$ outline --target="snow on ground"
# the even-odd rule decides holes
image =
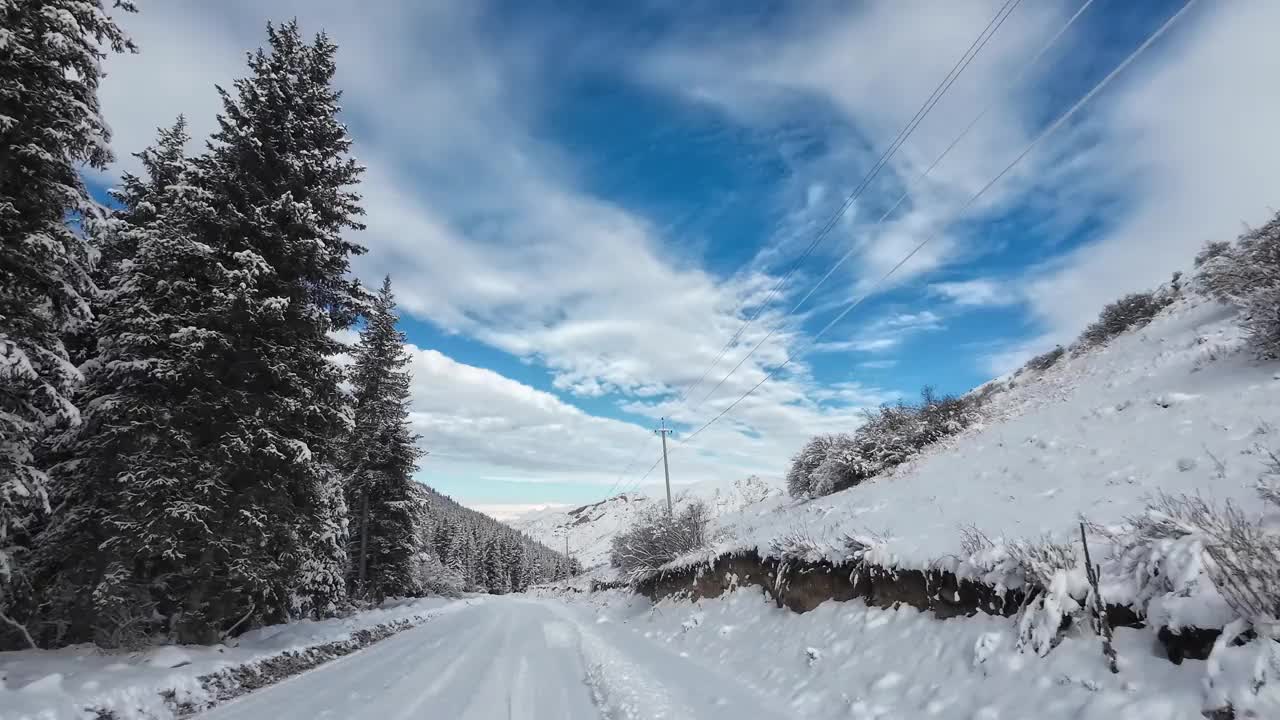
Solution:
[[[401,719],[436,718],[455,720],[492,720],[500,718],[592,719],[598,717],[590,689],[583,680],[588,675],[578,650],[579,638],[575,625],[553,613],[546,602],[533,602],[514,596],[491,598],[453,613],[447,620],[425,624],[291,680],[219,706],[201,717],[211,720]]]
[[[759,697],[757,707],[731,717],[854,718],[931,718],[992,720],[1035,717],[1039,720],[1114,720],[1121,717],[1148,720],[1201,720],[1202,687],[1207,663],[1189,660],[1178,666],[1167,662],[1154,646],[1150,633],[1120,628],[1116,637],[1121,672],[1114,676],[1107,669],[1095,637],[1070,635],[1047,658],[1015,650],[1016,630],[1007,619],[982,616],[941,621],[910,608],[879,609],[858,601],[825,603],[810,613],[798,614],[776,608],[757,591],[740,590],[717,599],[696,602],[664,600],[657,604],[619,591],[563,597],[579,612],[594,613],[594,628],[605,629],[613,648],[626,648],[631,658],[652,657],[642,669],[661,668],[661,653],[688,660],[718,681],[699,678],[709,693],[736,699],[726,677],[735,679],[742,694]],[[1266,696],[1258,717],[1280,717],[1280,697]],[[1237,685],[1248,682],[1248,667],[1239,667],[1234,678]],[[720,717],[677,713],[665,717]],[[678,688],[688,687],[677,678],[670,679]],[[622,717],[658,717],[639,713]],[[623,693],[630,686],[620,678]]]
[[[503,596],[463,608],[440,622],[427,623],[306,674],[221,705],[201,717],[210,720],[311,720],[321,718],[492,720],[510,718],[521,720],[742,720],[784,720],[795,717],[783,703],[700,660],[598,618],[589,606],[567,606],[555,599]]]
[[[91,645],[79,645],[53,650],[32,650],[0,652],[0,720],[29,719],[95,718],[92,708],[112,709],[117,720],[133,718],[164,718],[170,714],[159,694],[173,690],[178,698],[199,702],[206,695],[197,678],[224,668],[251,663],[288,651],[349,639],[357,631],[387,623],[429,617],[461,607],[463,603],[442,598],[425,598],[405,601],[391,601],[380,608],[357,613],[348,617],[318,621],[305,621],[262,627],[239,636],[233,645],[201,646],[165,646],[129,653],[104,651]]]
[[[903,567],[923,567],[959,551],[962,527],[974,526],[991,538],[1036,540],[1046,533],[1062,539],[1075,532],[1079,517],[1110,525],[1143,510],[1145,499],[1155,493],[1198,493],[1218,501],[1230,499],[1249,509],[1259,508],[1253,488],[1265,467],[1263,449],[1280,449],[1280,363],[1254,361],[1244,348],[1233,311],[1215,304],[1182,302],[1143,329],[1121,335],[1105,347],[1076,358],[1065,358],[1046,372],[1005,379],[1014,387],[991,396],[985,422],[885,475],[837,494],[802,502],[779,496],[719,520],[727,538],[715,551],[754,548],[767,555],[774,540],[790,535],[806,536],[839,560],[845,534],[875,538],[875,562]]]

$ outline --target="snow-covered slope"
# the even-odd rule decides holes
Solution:
[[[509,520],[508,524],[550,547],[562,550],[568,535],[570,553],[583,564],[584,569],[597,575],[605,574],[608,564],[610,541],[615,534],[629,526],[644,507],[660,500],[632,491],[594,503],[567,509],[553,508],[530,512]],[[781,488],[753,475],[726,486],[715,484],[697,484],[679,487],[677,498],[698,498],[706,501],[714,516],[735,516],[765,501],[783,495]]]
[[[1269,459],[1264,451],[1280,449],[1280,363],[1255,361],[1246,349],[1232,311],[1214,303],[1188,300],[1178,303],[1141,330],[1130,332],[1081,357],[1066,358],[1043,373],[1027,373],[997,381],[1008,388],[994,394],[984,409],[986,421],[887,474],[839,493],[805,502],[779,496],[720,522],[730,532],[721,549],[756,548],[766,553],[775,539],[800,535],[838,555],[844,535],[865,536],[876,546],[876,562],[921,568],[960,550],[962,529],[972,526],[993,538],[1034,540],[1045,534],[1063,537],[1075,532],[1080,516],[1105,525],[1142,511],[1145,499],[1158,492],[1202,494],[1218,501],[1230,499],[1249,509],[1258,506],[1254,488]]]

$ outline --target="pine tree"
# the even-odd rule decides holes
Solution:
[[[296,22],[268,29],[268,48],[249,56],[249,76],[235,82],[234,93],[220,89],[223,107],[207,153],[194,161],[191,215],[195,239],[211,247],[223,268],[235,278],[218,300],[218,322],[209,328],[227,339],[226,345],[206,359],[219,394],[200,442],[212,475],[225,484],[228,498],[214,522],[223,544],[207,548],[197,564],[202,571],[183,604],[208,620],[203,636],[216,635],[244,618],[257,622],[333,612],[346,601],[346,511],[341,476],[335,468],[350,421],[340,383],[343,373],[329,358],[344,350],[329,334],[352,324],[365,299],[362,289],[347,275],[350,256],[364,251],[342,233],[360,229],[358,196],[352,189],[363,170],[348,155],[352,140],[337,118],[339,93],[332,88],[336,47],[322,34],[309,44],[302,42]]]
[[[185,116],[179,114],[172,126],[158,129],[156,141],[152,146],[133,154],[142,166],[142,176],[127,171],[122,175],[120,187],[109,192],[120,206],[112,215],[113,222],[107,224],[100,238],[93,239],[99,255],[93,266],[92,276],[98,288],[107,290],[119,271],[121,263],[136,256],[138,248],[138,237],[128,231],[159,221],[169,203],[181,196],[173,191],[188,170],[189,162],[184,149],[191,139]]]
[[[186,167],[185,146],[190,139],[185,117],[180,114],[172,126],[159,129],[156,144],[132,155],[142,164],[143,176],[126,171],[122,176],[120,187],[107,191],[119,205],[105,222],[96,223],[89,242],[96,255],[89,271],[95,289],[88,298],[94,322],[78,324],[66,339],[68,354],[77,367],[94,356],[97,333],[95,325],[104,312],[106,294],[116,280],[123,261],[133,258],[137,252],[138,239],[134,230],[158,220],[168,202],[177,196],[167,190],[178,182]]]
[[[489,592],[493,594],[505,594],[510,591],[510,583],[509,572],[501,536],[495,536],[490,538],[485,547],[483,558],[484,578],[484,583]]]
[[[216,329],[227,287],[239,281],[219,264],[211,247],[192,239],[190,209],[204,205],[199,192],[189,185],[181,152],[186,137],[181,120],[171,131],[161,131],[158,145],[139,156],[169,155],[163,165],[143,161],[156,175],[129,178],[127,202],[109,223],[104,248],[110,248],[113,269],[97,299],[96,346],[83,366],[86,382],[79,397],[85,406],[84,422],[54,445],[60,462],[52,471],[57,499],[64,512],[38,537],[37,563],[47,620],[68,627],[67,641],[87,640],[91,631],[100,644],[117,645],[130,639],[126,635],[168,629],[183,639],[183,628],[206,625],[202,607],[189,607],[184,600],[198,581],[200,559],[227,542],[218,525],[229,491],[205,453],[208,421],[221,407],[219,384],[206,359],[223,353],[229,342]]]
[[[70,363],[61,335],[76,324],[89,321],[90,313],[86,298],[90,290],[86,248],[66,218],[79,217],[81,226],[90,226],[98,211],[79,176],[80,164],[103,170],[111,161],[109,129],[99,114],[97,91],[102,72],[100,62],[108,53],[132,50],[133,46],[103,9],[101,0],[45,0],[41,2],[5,2],[0,5],[0,175],[0,618],[6,618],[15,576],[15,557],[28,540],[28,527],[36,514],[47,509],[46,476],[35,460],[33,449],[51,429],[79,421],[71,396],[80,374]],[[117,6],[129,12],[133,7],[118,1]]]
[[[355,362],[351,373],[355,418],[346,459],[348,475],[346,496],[352,519],[349,549],[353,592],[378,599],[414,593],[413,566],[415,531],[410,487],[420,453],[409,425],[410,376],[406,368],[411,359],[404,348],[405,335],[397,329],[394,298],[388,276],[367,315],[367,324],[354,351]]]

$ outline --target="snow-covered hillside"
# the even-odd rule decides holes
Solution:
[[[1234,311],[1212,302],[1189,300],[1178,303],[1142,329],[1119,336],[1108,345],[1075,358],[1067,357],[1043,373],[1029,372],[995,381],[1006,388],[994,394],[984,407],[985,421],[892,471],[844,491],[805,502],[779,497],[719,522],[728,531],[723,548],[756,548],[767,554],[773,541],[789,536],[806,537],[840,555],[845,535],[864,537],[874,546],[878,563],[922,568],[960,550],[963,529],[973,527],[991,538],[1035,540],[1048,533],[1061,539],[1075,532],[1080,518],[1107,525],[1143,510],[1146,499],[1158,492],[1201,494],[1216,501],[1233,500],[1249,510],[1257,506],[1255,487],[1270,459],[1266,452],[1280,448],[1280,363],[1256,361],[1246,352]]]
[[[598,576],[608,574],[609,550],[612,537],[630,525],[645,506],[661,500],[630,491],[595,503],[569,508],[552,508],[530,512],[509,520],[508,524],[550,547],[560,549],[564,547],[567,533],[571,555],[582,563],[584,569]],[[782,496],[782,488],[752,475],[726,486],[715,484],[695,484],[677,488],[677,499],[696,498],[706,501],[714,517],[730,517],[739,515],[765,501]]]
[[[567,534],[570,554],[580,562],[587,571],[596,571],[607,565],[610,540],[614,534],[628,525],[642,506],[652,501],[640,493],[625,493],[591,504],[570,508],[550,508],[526,513],[507,521],[508,524],[547,546],[563,550]]]

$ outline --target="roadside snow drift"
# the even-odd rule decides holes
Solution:
[[[172,718],[174,704],[203,705],[214,698],[198,678],[230,668],[252,664],[290,652],[347,640],[360,631],[391,623],[423,620],[467,604],[438,597],[408,601],[390,602],[382,608],[360,612],[349,617],[318,621],[304,621],[258,628],[237,638],[234,645],[198,646],[163,646],[132,653],[104,651],[90,644],[57,649],[0,652],[0,720],[97,718],[102,710],[117,720]]]

